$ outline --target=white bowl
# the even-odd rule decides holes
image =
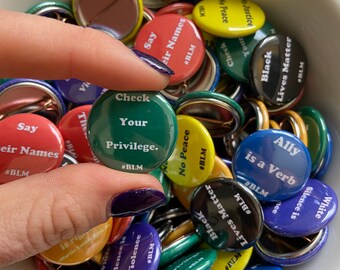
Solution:
[[[305,95],[303,103],[313,106],[319,110],[325,118],[334,142],[334,152],[331,165],[325,177],[325,182],[334,188],[340,196],[340,182],[337,178],[340,171],[337,166],[340,161],[340,106],[338,102],[340,101],[340,67],[340,37],[337,26],[340,26],[340,1],[336,0],[321,1],[313,0],[255,0],[265,10],[268,20],[281,32],[285,32],[297,39],[303,46],[306,52],[309,63],[307,80],[305,90]],[[340,234],[340,214],[338,214],[330,225],[330,233],[329,238],[325,246],[316,257],[304,264],[289,269],[310,270],[318,270],[322,269],[333,270],[340,268],[340,257],[337,253],[340,243],[338,237]],[[0,0],[0,8],[19,11],[25,11],[33,5],[44,1],[34,0]],[[0,269],[1,270],[36,270],[32,260],[28,260],[8,267]]]

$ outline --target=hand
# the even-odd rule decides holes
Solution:
[[[159,182],[149,174],[132,174],[116,171],[97,164],[79,164],[71,165],[48,172],[26,177],[0,186],[0,266],[10,264],[24,259],[47,249],[63,240],[85,232],[91,228],[107,220],[107,207],[112,198],[129,190],[142,189],[151,189],[158,197],[155,202],[151,203],[150,207],[156,206],[157,202],[161,202],[162,188]],[[2,36],[0,46],[0,78],[15,78],[58,79],[77,78],[109,89],[122,90],[157,90],[162,89],[168,84],[168,77],[161,74],[140,60],[133,52],[120,42],[97,30],[67,24],[43,17],[6,11],[0,11],[0,32]]]

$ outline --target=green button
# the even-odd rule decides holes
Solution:
[[[188,270],[192,269],[192,270],[196,269],[203,270],[210,270],[217,257],[217,251],[212,249],[202,249],[204,250],[199,250],[191,253],[179,259],[164,269],[165,270]]]
[[[156,178],[162,185],[165,196],[166,194],[167,202],[171,201],[170,200],[172,195],[172,188],[170,179],[167,177],[161,169],[162,168],[158,168],[148,173],[150,174]]]
[[[325,154],[327,147],[328,142],[327,137],[327,126],[323,117],[320,112],[316,109],[310,106],[305,106],[298,111],[306,126],[308,141],[308,149],[310,153],[312,161],[312,172],[314,172],[319,166]]]
[[[97,157],[105,166],[122,171],[143,173],[144,172],[149,172],[157,168],[166,161],[174,149],[177,138],[177,123],[175,114],[171,106],[159,92],[128,92],[106,91],[94,104],[89,115],[88,122],[88,140],[92,150]]]
[[[257,30],[255,34],[244,37],[234,38],[218,38],[216,42],[216,53],[217,57],[222,69],[230,76],[236,80],[244,82],[248,82],[249,74],[249,62],[253,51],[257,44],[263,39],[267,36],[275,33],[275,29],[273,27],[270,23],[266,22],[261,29]]]

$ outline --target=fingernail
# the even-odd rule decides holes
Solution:
[[[157,71],[164,75],[171,76],[169,75],[174,75],[174,71],[171,69],[166,65],[154,57],[148,54],[147,54],[135,49],[132,49],[133,52],[143,61]]]
[[[134,190],[130,190],[126,192],[120,194],[112,198],[109,203],[108,208],[108,216],[115,217],[135,216],[147,212],[160,206],[166,203],[167,200],[165,195],[161,192],[157,190],[153,189],[138,189]]]

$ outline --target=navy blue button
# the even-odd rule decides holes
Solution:
[[[253,191],[259,200],[264,201],[278,201],[287,199],[295,195],[298,191],[302,189],[309,177],[311,172],[311,158],[308,149],[299,138],[287,131],[281,130],[259,130],[246,137],[240,144],[235,153],[232,166],[234,174],[237,180],[242,183]]]
[[[337,211],[338,203],[337,195],[332,188],[318,180],[314,179],[309,179],[303,189],[295,196],[285,201],[263,205],[265,223],[268,228],[276,234],[288,237],[301,237],[315,233],[319,231],[328,224],[334,217]]]
[[[156,270],[159,264],[161,249],[161,243],[156,229],[148,223],[136,223],[131,225],[122,237],[122,238],[113,244],[108,246],[103,255],[101,269],[105,270],[118,269],[133,269]]]
[[[106,91],[106,89],[77,79],[72,78],[65,80],[58,80],[54,81],[55,86],[60,92],[66,100],[73,103],[78,105],[87,104],[92,104],[102,93]]]

